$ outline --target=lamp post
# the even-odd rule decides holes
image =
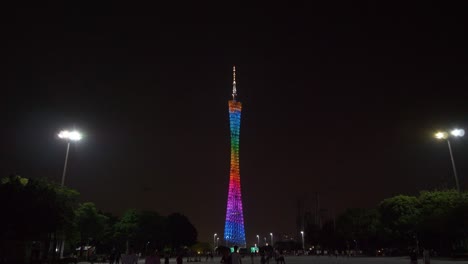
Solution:
[[[63,130],[59,132],[58,137],[61,139],[66,140],[67,144],[67,146],[64,165],[61,182],[61,186],[64,187],[68,158],[69,155],[70,143],[74,141],[78,141],[82,139],[82,137],[83,137],[81,133],[75,130],[71,131],[65,130]],[[63,236],[63,237],[60,248],[60,258],[63,258],[64,245],[65,241],[65,236]]]
[[[256,235],[257,239],[257,243],[260,248],[259,236],[260,235]]]
[[[214,245],[213,251],[215,251],[216,243],[216,238],[217,234],[216,232],[213,236],[213,247]]]
[[[216,247],[218,247],[219,243],[219,237],[217,237],[216,242]]]
[[[266,237],[264,237],[264,241],[265,247],[267,245],[267,241]]]
[[[447,142],[448,147],[451,159],[452,167],[453,169],[456,186],[458,192],[460,192],[460,188],[458,178],[455,162],[450,142],[449,138],[449,134],[447,132],[443,132],[439,131],[440,132],[435,133],[434,137],[440,140],[446,140]],[[466,132],[462,129],[454,129],[449,133],[454,137],[463,137],[465,133]]]
[[[273,233],[270,233],[271,238],[271,242],[272,248],[274,246],[273,241]]]
[[[57,135],[61,139],[66,140],[67,144],[64,166],[62,176],[61,184],[62,188],[64,186],[68,160],[70,145],[70,143],[74,141],[78,141],[82,139],[82,134],[76,130],[72,131],[64,130]]]
[[[302,249],[304,250],[305,249],[304,238],[304,231],[300,231],[302,238]]]

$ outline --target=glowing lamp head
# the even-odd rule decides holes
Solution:
[[[448,138],[448,134],[445,132],[439,132],[441,131],[437,132],[436,131],[435,135],[434,135],[436,139],[446,139]]]
[[[82,135],[81,133],[75,130],[74,131],[62,130],[64,131],[60,131],[60,132],[58,135],[59,138],[72,141],[77,141],[81,140],[83,136]]]
[[[463,137],[465,133],[466,132],[462,129],[454,129],[450,132],[451,134],[452,135],[456,137]]]
[[[304,234],[304,231],[299,232],[302,234]]]

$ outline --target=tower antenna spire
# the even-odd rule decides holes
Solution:
[[[232,86],[233,84],[233,90],[232,94],[234,102],[236,99],[237,94],[236,83],[236,73],[235,64],[233,67],[233,81]]]

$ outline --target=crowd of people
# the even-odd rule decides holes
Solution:
[[[121,254],[119,250],[113,249],[108,257],[109,264],[138,264],[139,259],[141,254],[137,254],[131,247],[126,254]],[[171,257],[167,254],[162,254],[157,250],[153,250],[147,252],[145,259],[145,264],[169,264],[169,259]],[[183,262],[181,253],[176,256],[176,264],[182,264]]]
[[[270,262],[276,261],[276,264],[285,264],[285,258],[283,252],[279,250],[274,250],[276,251],[261,251],[260,254],[260,260],[261,264],[270,264]],[[238,252],[238,247],[234,245],[234,249],[232,253],[228,251],[226,251],[222,252],[221,263],[226,264],[242,264],[242,257]],[[254,256],[257,254],[251,253],[250,256],[250,264],[254,264]],[[248,263],[243,263],[246,264]]]
[[[142,254],[138,254],[131,247],[128,252],[122,255],[119,250],[114,248],[109,255],[107,261],[108,259],[109,264],[137,264]],[[238,251],[238,246],[234,246],[233,252],[226,250],[221,252],[221,264],[254,264],[254,259],[257,253],[251,253],[250,256],[250,263],[245,263],[248,262],[248,258],[244,258],[244,263],[242,263],[243,257]],[[264,250],[259,252],[260,260],[260,264],[285,264],[285,255],[282,250]],[[170,255],[166,253],[162,254],[157,250],[147,251],[144,264],[169,264]],[[418,249],[414,249],[409,252],[410,264],[418,264]],[[202,255],[198,254],[197,255],[185,254],[187,258],[187,262],[202,262]],[[422,253],[422,263],[426,264],[430,264],[430,250],[424,249]],[[205,262],[209,261],[213,262],[213,254],[210,252],[205,255]],[[176,254],[176,264],[182,264],[183,262],[182,254]],[[333,255],[337,257],[341,254],[336,250],[329,255],[329,257]],[[344,255],[350,257],[349,253]],[[317,254],[318,256],[322,254]]]

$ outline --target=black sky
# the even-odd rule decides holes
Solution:
[[[382,199],[398,193],[414,194],[423,189],[452,187],[454,183],[446,144],[432,140],[432,131],[459,126],[468,129],[466,6],[424,3],[393,5],[346,1],[323,4],[311,4],[243,6],[233,2],[230,7],[198,2],[191,6],[136,5],[132,3],[56,6],[25,6],[4,8],[1,51],[2,65],[0,85],[1,93],[0,174],[17,173],[25,177],[45,177],[60,180],[66,146],[54,136],[58,130],[75,126],[86,133],[86,138],[71,149],[66,185],[79,190],[83,201],[92,201],[104,210],[119,214],[128,208],[151,209],[161,213],[182,212],[196,225],[201,240],[210,241],[213,233],[223,233],[229,171],[229,130],[227,106],[231,90],[231,66],[237,65],[239,100],[243,102],[241,133],[241,172],[247,240],[253,244],[256,234],[295,232],[296,198],[304,196],[311,200],[315,192],[320,192],[322,207],[339,212],[346,208],[375,206]],[[468,188],[468,144],[466,138],[453,143],[462,188]]]

